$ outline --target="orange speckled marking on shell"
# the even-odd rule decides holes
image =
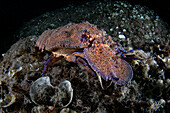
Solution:
[[[80,38],[84,30],[90,31],[90,34],[95,35],[96,35],[103,31],[98,30],[96,26],[91,24],[88,22],[82,22],[84,23],[76,24],[68,24],[62,27],[60,27],[56,29],[51,30],[47,30],[40,35],[40,36],[36,43],[40,50],[41,48],[42,52],[44,49],[48,51],[52,51],[58,48],[81,48],[88,47],[88,44],[84,43],[81,42]],[[84,44],[86,45],[83,45]]]
[[[95,71],[100,75],[107,81],[107,80],[111,80],[116,83],[120,85],[125,85],[130,79],[131,81],[132,75],[133,77],[133,72],[129,64],[124,60],[123,60],[116,55],[115,56],[115,52],[108,46],[93,46],[95,47],[85,48],[84,51],[85,57],[89,64],[93,69]]]

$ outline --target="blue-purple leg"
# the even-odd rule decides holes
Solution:
[[[138,50],[142,50],[138,48],[139,49],[134,49],[127,51],[124,49],[120,47],[119,46],[119,50],[124,51],[122,52],[127,53]]]
[[[101,85],[102,89],[106,89],[103,87],[101,76],[97,74],[92,70],[90,66],[84,58],[84,54],[80,52],[74,52],[73,55],[68,55],[66,56],[66,60],[71,61],[72,61],[81,65],[82,66],[89,72],[94,76],[98,75],[97,76]],[[109,86],[108,87],[113,83],[111,82]],[[116,77],[115,79],[117,79]]]
[[[131,51],[142,50],[138,48],[139,49],[134,49],[124,52],[126,53],[133,52]]]
[[[55,61],[60,59],[62,57],[58,56],[60,57],[55,57],[51,55],[46,61],[45,59],[45,63],[43,71],[41,75],[42,76],[44,76],[45,75],[47,71],[49,66],[53,64]]]
[[[89,72],[93,75],[96,76],[96,73],[92,70],[87,62],[88,61],[86,61],[82,58],[81,57],[77,57],[76,60],[76,62],[80,64],[82,66]]]
[[[52,57],[51,55],[46,61],[45,59],[45,63],[43,71],[41,75],[42,76],[44,76],[48,68],[48,64]]]
[[[73,55],[69,55],[65,56],[66,60],[70,62],[72,61],[73,62],[80,64],[82,66],[89,72],[93,75],[95,76],[96,74],[90,67],[88,63],[87,62],[83,57],[84,54],[80,52],[74,52]]]
[[[134,49],[127,51],[122,48],[118,48],[121,50],[120,52],[119,50],[119,53],[117,54],[121,54],[121,58],[126,58],[142,61],[140,62],[144,63],[143,60],[145,59],[140,59],[132,57],[129,57],[125,56],[121,51],[124,51],[122,52],[127,53],[138,50],[141,50],[138,48],[139,49]]]
[[[143,63],[144,63],[143,60],[144,59],[140,59],[132,57],[128,57],[124,55],[124,54],[120,52],[121,56],[121,58],[126,58],[130,59],[139,60]]]

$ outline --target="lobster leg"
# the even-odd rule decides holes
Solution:
[[[119,47],[119,49],[118,49],[118,54],[117,55],[120,54],[121,55],[121,58],[134,59],[134,60],[138,60],[141,61],[144,64],[144,62],[143,61],[144,59],[135,58],[135,57],[127,57],[127,55],[125,55],[123,53],[127,54],[126,53],[129,53],[137,50],[140,50],[140,49],[132,49],[132,50],[126,51],[126,50],[124,50],[123,48]],[[121,52],[121,51],[123,51]],[[124,52],[122,53],[122,52]]]
[[[73,62],[80,64],[82,66],[89,72],[93,75],[96,76],[96,74],[91,68],[88,64],[86,60],[83,58],[82,59],[83,55],[83,54],[78,52],[74,52],[76,53],[73,53],[73,55],[69,55],[65,56],[66,60],[70,62],[72,61]],[[76,56],[75,57],[75,55],[76,55]]]
[[[79,64],[82,66],[89,72],[93,75],[98,77],[98,79],[103,90],[104,89],[105,89],[103,86],[102,80],[100,75],[96,74],[91,68],[90,66],[84,58],[84,54],[79,52],[76,52],[72,54],[74,54],[74,55],[67,55],[66,58],[67,61],[71,61]],[[110,83],[109,87],[111,85]],[[76,56],[74,56],[75,54]]]
[[[49,66],[53,64],[53,63],[61,58],[60,56],[56,57],[52,55],[50,55],[50,56],[46,61],[45,59],[45,63],[43,71],[41,75],[42,76],[44,76],[45,75],[47,71]]]

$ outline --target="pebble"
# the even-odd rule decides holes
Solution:
[[[121,39],[125,39],[126,37],[123,35],[119,35],[120,40]]]

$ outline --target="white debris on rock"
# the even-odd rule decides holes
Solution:
[[[119,35],[120,40],[121,39],[125,39],[126,37],[123,35]]]

